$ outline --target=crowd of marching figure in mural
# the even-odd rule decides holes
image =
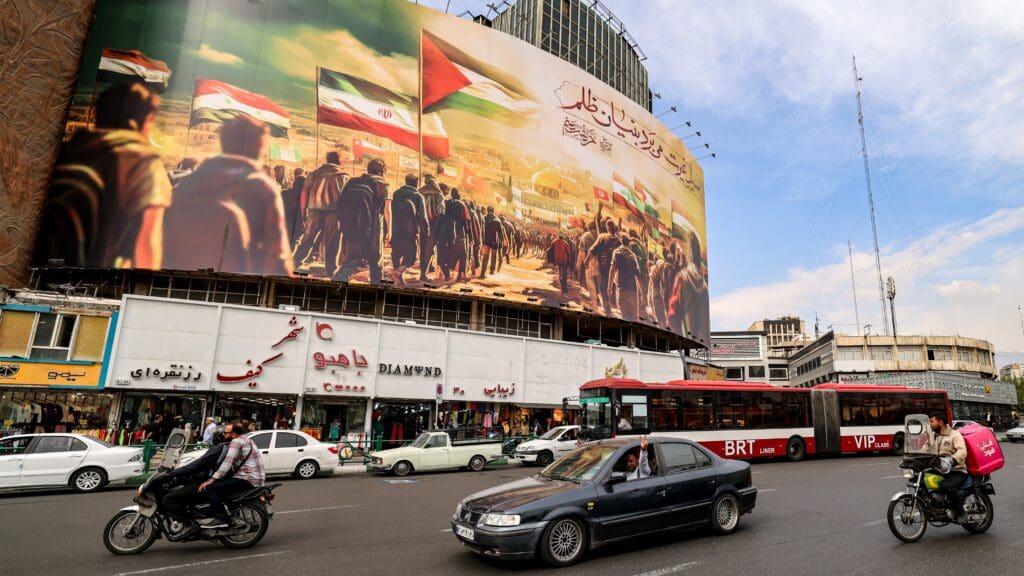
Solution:
[[[77,130],[63,148],[53,173],[36,259],[40,264],[60,260],[67,266],[184,270],[212,270],[245,274],[289,276],[299,274],[345,281],[366,268],[370,284],[389,281],[397,285],[476,283],[498,274],[490,286],[521,288],[518,276],[502,267],[550,273],[549,290],[530,290],[548,305],[574,302],[591,311],[655,324],[680,334],[702,335],[707,331],[705,263],[697,234],[676,238],[661,234],[654,250],[644,227],[604,213],[603,205],[578,227],[535,222],[525,225],[505,208],[475,202],[432,175],[406,174],[399,179],[405,183],[391,194],[386,179],[388,167],[382,158],[368,159],[363,175],[348,174],[337,151],[326,152],[323,164],[308,173],[263,165],[270,137],[266,124],[244,114],[224,121],[219,130],[220,154],[201,162],[187,157],[170,173],[148,138],[161,104],[158,96],[141,83],[111,85],[96,98],[94,126]],[[391,277],[383,277],[385,247],[390,246]]]

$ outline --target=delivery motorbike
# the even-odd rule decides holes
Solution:
[[[994,508],[990,497],[996,493],[989,474],[971,474],[959,490],[965,514],[962,522],[957,522],[947,495],[939,484],[951,467],[951,457],[941,458],[932,450],[927,416],[921,415],[909,415],[905,425],[905,450],[900,467],[903,476],[907,482],[906,490],[896,493],[890,500],[887,517],[889,527],[894,536],[903,542],[910,543],[919,541],[924,535],[928,526],[941,527],[951,524],[958,524],[973,535],[983,533],[991,527],[994,517]]]
[[[231,519],[231,525],[220,529],[205,529],[196,520],[207,516],[208,502],[187,507],[188,520],[181,520],[168,513],[162,505],[163,496],[177,484],[168,478],[167,471],[174,468],[182,450],[187,433],[176,429],[170,437],[159,470],[139,488],[134,499],[135,505],[122,508],[108,521],[103,534],[104,545],[115,555],[137,554],[147,550],[159,537],[175,543],[201,540],[218,541],[228,548],[239,549],[252,547],[266,535],[273,512],[272,505],[274,498],[273,490],[282,484],[276,484],[248,488],[227,496],[226,503]]]

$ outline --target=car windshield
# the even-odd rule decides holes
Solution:
[[[613,456],[617,447],[604,445],[594,445],[579,448],[557,460],[540,474],[546,478],[580,481],[592,479],[598,473],[605,462]]]
[[[538,437],[539,439],[550,440],[555,438],[558,434],[562,432],[563,429],[559,428],[555,428]]]
[[[425,432],[418,436],[414,442],[413,442],[412,446],[416,448],[422,448],[426,446],[429,442],[431,434]]]

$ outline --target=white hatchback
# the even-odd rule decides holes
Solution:
[[[333,473],[340,463],[337,445],[322,442],[303,432],[288,430],[267,430],[251,432],[248,436],[260,451],[263,466],[266,474],[290,474],[301,479],[309,479],[322,472]],[[205,449],[188,453],[182,456],[178,466],[188,464],[203,454]]]
[[[143,470],[142,449],[135,447],[116,447],[92,437],[78,434],[48,434],[11,435],[0,440],[0,490],[69,486],[79,492],[92,492],[110,483],[123,481],[141,474]]]

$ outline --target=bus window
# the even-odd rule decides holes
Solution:
[[[649,429],[649,425],[647,407],[647,396],[640,394],[622,394],[619,408],[618,433],[646,433]]]
[[[683,391],[683,419],[684,429],[692,431],[705,430],[711,429],[714,415],[714,403],[711,396],[699,391]]]
[[[681,406],[680,397],[681,395],[679,391],[669,390],[657,390],[651,392],[651,431],[671,431],[680,429]]]
[[[772,397],[779,395],[771,393],[751,392],[746,395],[745,407],[746,413],[746,423],[748,427],[763,428],[774,427],[774,414],[775,404]]]
[[[930,394],[926,396],[927,410],[923,413],[929,414],[935,411],[939,411],[946,412],[946,406],[947,404],[945,396],[941,394]]]
[[[881,406],[881,413],[878,422],[879,425],[901,425],[904,423],[903,406],[903,402],[899,395],[893,394],[882,394],[879,398]]]
[[[746,420],[744,412],[744,394],[739,392],[719,392],[718,396],[720,400],[719,408],[717,412],[717,427],[726,429],[746,427]]]

